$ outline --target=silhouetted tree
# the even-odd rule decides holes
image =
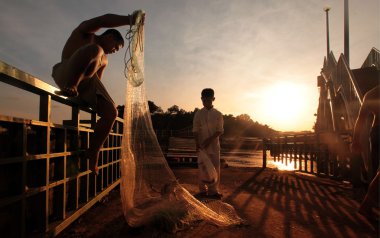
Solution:
[[[148,103],[154,130],[181,130],[185,128],[191,130],[194,116],[195,112],[200,109],[196,108],[192,111],[188,112],[176,105],[169,107],[166,112],[162,111],[161,107],[157,106],[153,101],[148,101]],[[263,125],[258,122],[252,120],[248,114],[242,114],[235,117],[231,114],[223,115],[224,123],[224,132],[223,137],[238,137],[242,136],[249,137],[268,137],[273,134],[278,132],[274,130],[267,125]],[[120,116],[122,116],[124,111],[124,106],[118,106],[117,108]]]
[[[163,112],[162,108],[158,106],[152,101],[149,101],[148,99],[148,104],[150,113],[152,114],[159,113],[163,113]]]
[[[171,106],[171,107],[167,109],[167,112],[170,114],[176,114],[180,112],[180,110],[178,106],[176,105],[175,105]]]

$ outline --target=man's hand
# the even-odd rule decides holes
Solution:
[[[211,143],[213,139],[213,137],[210,137],[206,139],[202,144],[201,148],[202,148],[206,149]]]
[[[139,10],[137,10],[133,12],[131,16],[130,14],[131,20],[132,18],[131,22],[131,25],[135,25],[136,23],[136,22],[138,15],[143,11]],[[144,25],[145,18],[145,14],[142,14],[140,21],[141,24]]]

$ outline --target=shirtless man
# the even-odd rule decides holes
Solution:
[[[354,129],[352,147],[351,145],[352,152],[357,154],[364,150],[364,149],[360,143],[360,134],[364,129],[365,122],[369,115],[373,115],[373,120],[371,130],[371,161],[379,160],[379,153],[380,119],[380,86],[376,86],[365,94]],[[365,216],[368,219],[372,220],[374,215],[372,211],[373,207],[379,204],[379,192],[380,168],[378,168],[375,176],[369,185],[367,193],[360,206],[358,212]]]
[[[62,51],[61,62],[53,66],[52,77],[61,90],[57,94],[69,97],[79,97],[95,109],[100,117],[94,129],[94,134],[90,146],[85,154],[86,158],[90,160],[90,170],[98,174],[97,162],[99,152],[112,127],[117,115],[117,111],[113,101],[100,80],[101,80],[104,70],[108,63],[107,55],[115,52],[124,46],[124,41],[122,35],[116,29],[109,29],[99,36],[94,33],[103,28],[117,27],[125,25],[131,25],[135,23],[137,12],[132,15],[124,16],[112,14],[107,14],[88,20],[82,22],[73,30]]]

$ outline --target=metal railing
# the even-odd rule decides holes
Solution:
[[[346,153],[349,145],[350,139],[350,135],[342,135],[338,137],[331,133],[323,133],[319,134],[309,133],[307,134],[297,134],[284,136],[280,136],[272,138],[266,142],[266,146],[275,162],[280,162],[285,165],[292,166],[298,171],[336,179],[349,180],[357,179],[352,177],[350,154]]]
[[[53,92],[58,89],[18,69],[0,61],[0,81],[26,91],[30,92],[39,97],[39,120],[33,120],[0,115],[0,233],[2,237],[55,236],[106,195],[120,183],[120,169],[121,143],[123,131],[123,120],[118,117],[100,153],[99,162],[99,175],[95,176],[89,169],[89,162],[81,156],[83,151],[89,147],[90,139],[96,120],[96,112],[90,108],[83,102],[77,99],[60,97]],[[71,120],[61,124],[53,123],[51,119],[52,101],[69,106],[71,110]],[[91,120],[83,123],[80,119],[80,110],[91,114]]]

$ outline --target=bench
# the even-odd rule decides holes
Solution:
[[[169,140],[167,152],[166,151],[165,156],[167,160],[170,165],[185,165],[196,166],[197,162],[197,158],[196,147],[194,138],[169,137]]]

